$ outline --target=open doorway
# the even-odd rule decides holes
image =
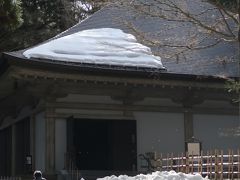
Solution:
[[[104,120],[82,119],[69,119],[68,122],[68,152],[75,153],[76,165],[80,170],[106,170],[125,171],[129,171],[136,170],[137,159],[136,156],[136,121],[130,120]]]

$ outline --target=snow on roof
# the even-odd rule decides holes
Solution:
[[[138,43],[136,39],[133,35],[125,33],[121,29],[107,28],[101,28],[99,29],[93,29],[81,31],[56,39],[50,41],[30,49],[26,50],[23,54],[26,58],[38,58],[43,59],[56,60],[68,62],[83,63],[87,63],[105,65],[130,66],[133,67],[156,68],[160,69],[164,68],[161,62],[161,58],[153,55],[150,48]]]
[[[195,175],[191,174],[177,173],[174,171],[167,172],[167,171],[162,172],[156,171],[158,172],[154,172],[151,174],[144,175],[142,174],[132,177],[130,177],[126,175],[121,175],[117,177],[113,175],[114,176],[108,176],[103,178],[99,178],[96,180],[204,180],[205,178],[198,174]]]

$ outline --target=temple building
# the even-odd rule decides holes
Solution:
[[[146,44],[123,20],[130,21],[143,32],[148,32],[158,37],[159,42],[163,42],[168,38],[174,43],[187,42],[188,33],[185,33],[186,27],[189,31],[190,25],[182,22],[172,22],[156,18],[133,17],[133,13],[125,7],[120,8],[112,5],[103,8],[85,20],[45,42],[27,49],[11,52],[1,53],[0,62],[0,176],[21,175],[27,174],[32,170],[38,169],[49,175],[57,175],[66,168],[66,160],[70,159],[79,170],[88,171],[142,171],[139,155],[150,152],[169,153],[181,153],[187,151],[185,143],[194,137],[200,141],[203,151],[218,149],[226,151],[230,149],[238,149],[240,145],[240,137],[239,104],[233,101],[239,96],[226,87],[227,79],[232,78],[239,79],[238,45],[232,42],[219,42],[215,46],[183,52],[177,51],[166,55],[169,47],[161,46],[157,43],[152,45]]]

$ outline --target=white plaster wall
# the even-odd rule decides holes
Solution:
[[[143,153],[155,151],[159,153],[169,153],[174,152],[172,153],[184,152],[184,119],[183,114],[177,113],[164,113],[146,112],[148,113],[140,112],[135,112],[134,115],[137,122],[137,151],[138,155]],[[138,158],[138,170],[140,170],[140,161]]]
[[[226,152],[229,148],[231,149],[235,149],[240,148],[240,120],[239,116],[221,115],[203,115],[197,114],[193,116],[194,120],[194,136],[198,139],[202,141],[203,150],[208,150],[221,149],[225,151]]]
[[[59,171],[63,169],[64,167],[64,157],[66,152],[67,146],[66,148],[67,139],[66,124],[66,120],[64,119],[57,119],[55,125],[55,158],[56,170]]]
[[[40,170],[44,172],[45,170],[45,113],[44,112],[37,114],[35,117],[35,169],[36,169]]]

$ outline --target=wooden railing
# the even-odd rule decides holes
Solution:
[[[145,154],[140,155],[141,160],[146,162],[142,166],[147,172],[156,171],[168,171],[173,170],[177,172],[190,173],[199,173],[204,177],[208,176],[209,179],[219,179],[217,180],[226,179],[240,179],[240,150],[228,150],[227,154],[220,150],[215,150],[213,151],[203,151],[198,155],[194,155],[191,153],[186,153],[176,154],[172,153],[166,154],[155,153]],[[73,154],[67,153],[65,156],[65,168],[68,172],[68,176],[67,180],[81,180],[82,176],[81,172],[77,169],[76,164],[76,159]],[[1,180],[20,180],[18,179],[0,179]]]
[[[240,179],[240,150],[234,151],[229,149],[228,153],[224,154],[223,151],[215,150],[213,151],[206,151],[204,154],[203,150],[200,155],[194,155],[190,153],[174,154],[172,153],[164,155],[162,154],[151,156],[147,155],[142,155],[143,159],[147,162],[145,167],[149,171],[168,171],[173,170],[177,172],[190,173],[198,173],[205,177],[206,175],[210,179]]]

